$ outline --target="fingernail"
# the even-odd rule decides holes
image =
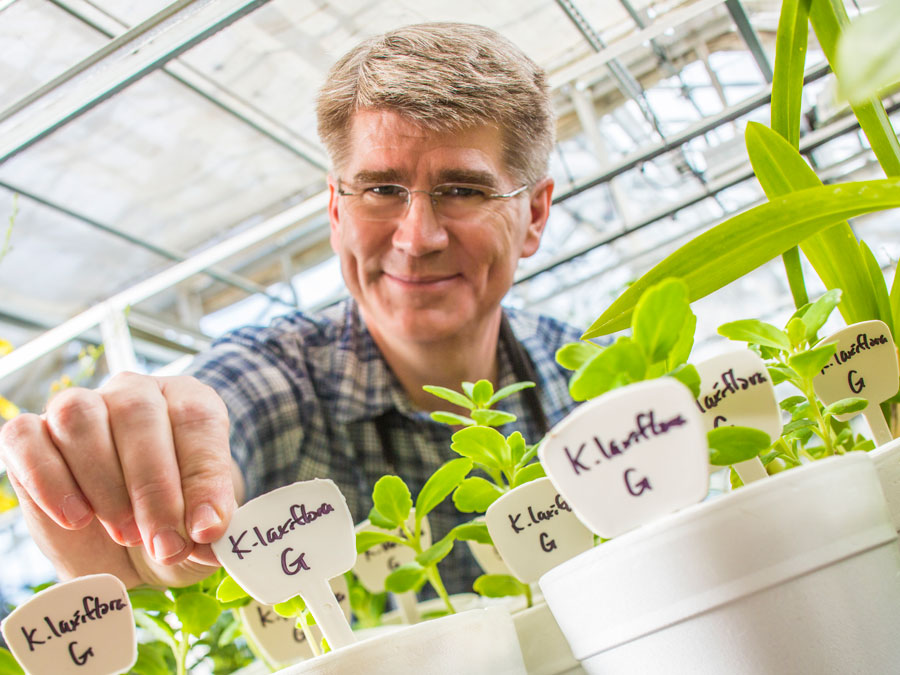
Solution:
[[[158,531],[152,540],[154,557],[161,562],[177,555],[183,551],[186,546],[185,540],[174,530],[170,529]]]
[[[134,519],[132,517],[122,528],[120,531],[123,542],[128,546],[136,546],[142,544],[142,539],[140,531]]]
[[[208,504],[202,504],[194,510],[191,528],[192,536],[197,536],[201,534],[205,531],[221,523],[221,518],[212,506]]]
[[[92,510],[83,498],[74,494],[70,494],[64,498],[62,505],[62,512],[65,519],[69,525],[74,526],[80,524],[86,517],[92,513]]]

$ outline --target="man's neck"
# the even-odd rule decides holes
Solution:
[[[497,357],[501,312],[498,307],[498,313],[486,319],[478,326],[469,326],[460,334],[444,340],[424,343],[406,341],[369,328],[374,341],[410,399],[417,408],[428,411],[445,410],[454,406],[423,390],[424,385],[436,385],[459,391],[462,381],[475,382],[480,379],[487,379],[496,384],[498,369]]]

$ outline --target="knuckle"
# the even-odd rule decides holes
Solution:
[[[5,422],[0,428],[0,456],[6,464],[12,464],[9,460],[38,438],[40,434],[41,420],[37,415],[25,413],[17,416]]]
[[[148,479],[131,486],[129,491],[132,504],[135,510],[156,515],[160,513],[161,507],[169,507],[174,506],[178,492],[175,485],[163,478]]]
[[[224,403],[221,399],[217,397],[183,397],[169,403],[169,413],[173,427],[190,427],[201,426],[211,431],[220,432],[228,428],[228,415]]]
[[[106,404],[110,415],[116,418],[127,420],[132,419],[144,419],[158,415],[163,412],[163,404],[161,397],[153,395],[142,389],[123,388],[107,395]]]
[[[86,429],[105,422],[107,413],[106,407],[102,398],[98,393],[85,389],[69,389],[61,392],[55,396],[48,407],[47,414],[48,423],[55,429],[68,430],[75,432]]]

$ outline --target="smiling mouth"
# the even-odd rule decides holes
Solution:
[[[384,275],[393,280],[405,284],[415,286],[425,286],[437,284],[455,279],[459,276],[458,274],[440,275],[433,275],[413,276],[384,272]]]

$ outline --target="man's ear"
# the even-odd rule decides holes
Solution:
[[[552,178],[548,176],[539,181],[530,193],[530,213],[528,226],[523,244],[521,257],[529,257],[537,251],[548,219],[551,205],[554,182]]]
[[[337,186],[332,176],[329,173],[327,180],[329,195],[328,212],[330,224],[330,241],[333,252],[338,253],[339,249],[339,231],[340,227],[339,196]]]

